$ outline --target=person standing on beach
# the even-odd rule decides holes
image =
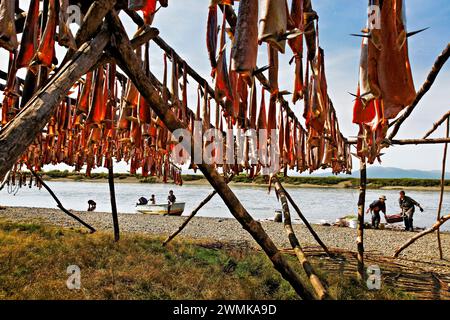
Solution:
[[[149,200],[150,203],[154,205],[155,203],[156,205],[156,201],[155,196],[156,195],[152,194]]]
[[[385,215],[386,213],[386,206],[385,202],[386,200],[386,196],[382,195],[383,196],[380,196],[378,200],[376,200],[369,205],[369,207],[366,212],[367,213],[371,212],[372,216],[372,227],[376,229],[380,228],[379,227],[380,219],[380,211],[382,211]]]
[[[170,190],[169,193],[167,200],[168,198],[168,214],[170,214],[170,210],[172,205],[176,202],[176,197],[173,192],[173,190]]]
[[[415,206],[419,207],[421,212],[425,211],[424,210],[418,202],[411,198],[405,195],[405,191],[401,190],[403,191],[400,191],[399,205],[402,211],[402,215],[404,220],[405,226],[405,230],[408,231],[414,231],[413,226],[413,217],[415,210]]]

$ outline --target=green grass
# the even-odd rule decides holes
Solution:
[[[14,223],[0,219],[0,299],[297,299],[297,296],[290,286],[276,271],[263,253],[246,248],[234,248],[220,247],[216,243],[193,241],[175,241],[166,247],[161,246],[162,238],[131,234],[124,234],[118,243],[114,243],[110,234],[100,232],[90,235],[81,230],[65,229],[30,223]],[[379,291],[369,291],[353,278],[323,273],[318,266],[324,262],[318,259],[311,262],[318,268],[319,275],[329,284],[329,291],[333,298],[342,299],[389,299],[408,298],[408,296],[391,288],[383,288]],[[77,264],[81,270],[81,290],[70,290],[66,288],[67,266]],[[291,256],[286,256],[305,282],[306,278],[295,258]]]

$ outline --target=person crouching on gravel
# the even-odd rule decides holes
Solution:
[[[366,212],[367,213],[371,212],[372,216],[372,227],[376,229],[380,228],[379,227],[380,219],[380,211],[382,211],[385,215],[386,213],[386,203],[385,205],[386,197],[383,195],[379,197],[379,199],[372,202]]]

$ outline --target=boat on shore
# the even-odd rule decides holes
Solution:
[[[176,202],[170,206],[170,212],[169,209],[169,205],[167,204],[155,204],[137,205],[137,211],[144,214],[165,215],[172,215],[179,216],[183,213],[185,206],[185,202]]]

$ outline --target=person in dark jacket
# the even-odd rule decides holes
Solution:
[[[176,197],[173,192],[173,190],[170,190],[169,193],[167,200],[168,198],[168,214],[170,214],[170,211],[172,206],[176,201]]]
[[[376,200],[369,205],[369,207],[366,212],[367,213],[371,212],[372,216],[372,227],[376,229],[380,228],[379,227],[380,219],[380,211],[382,211],[385,215],[386,213],[386,203],[385,205],[386,198],[383,194],[382,196],[380,196],[378,200]]]
[[[415,210],[415,206],[419,207],[420,211],[423,212],[424,210],[418,202],[411,198],[405,195],[405,191],[400,191],[399,205],[402,211],[402,215],[404,220],[405,226],[405,230],[408,231],[414,231],[413,226],[413,217]]]

